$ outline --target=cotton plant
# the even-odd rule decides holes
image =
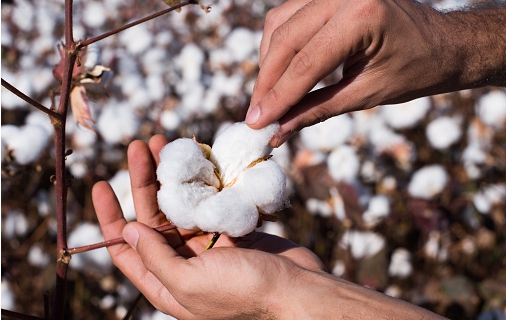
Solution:
[[[177,226],[186,229],[224,234],[234,237],[242,236],[251,232],[256,228],[260,220],[273,220],[273,214],[287,205],[285,194],[286,178],[285,172],[275,161],[271,160],[269,142],[280,127],[276,123],[259,130],[250,129],[243,121],[232,125],[223,130],[211,147],[197,142],[195,139],[185,138],[176,139],[165,146],[160,153],[160,163],[157,169],[157,177],[161,185],[157,195],[159,207],[169,220]]]

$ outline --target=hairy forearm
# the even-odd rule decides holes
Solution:
[[[483,8],[458,11],[452,11],[444,14],[449,27],[447,32],[450,33],[448,38],[454,66],[459,71],[455,80],[460,89],[480,87],[489,85],[496,86],[506,86],[506,5],[494,8]]]
[[[285,289],[288,296],[278,302],[273,313],[279,319],[293,319],[297,318],[312,319],[385,319],[445,319],[427,310],[401,300],[393,298],[370,289],[354,284],[332,275],[320,272],[307,272],[292,281],[294,288]]]

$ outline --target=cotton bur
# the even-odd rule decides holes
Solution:
[[[185,229],[219,233],[235,237],[244,235],[253,231],[257,226],[260,219],[268,220],[273,214],[286,206],[287,200],[284,194],[286,183],[286,175],[282,168],[270,158],[269,153],[273,150],[267,145],[279,128],[277,122],[259,130],[250,129],[243,121],[229,126],[219,134],[212,147],[199,143],[195,139],[180,138],[166,145],[160,152],[160,163],[157,169],[157,177],[161,185],[157,195],[159,207],[169,220],[177,226]]]

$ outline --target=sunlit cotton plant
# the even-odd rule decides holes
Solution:
[[[199,230],[236,237],[251,233],[262,220],[275,220],[273,214],[287,206],[288,202],[285,196],[286,176],[282,168],[270,158],[271,147],[267,144],[279,128],[277,122],[259,130],[250,129],[243,121],[229,126],[218,135],[212,147],[197,142],[195,138],[180,138],[169,143],[160,151],[160,161],[157,171],[157,177],[161,185],[157,195],[159,207],[173,224],[184,229]]]

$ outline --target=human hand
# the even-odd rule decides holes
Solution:
[[[138,222],[126,223],[118,202],[110,186],[105,182],[99,182],[94,186],[92,195],[95,208],[105,240],[122,236],[130,243],[108,247],[109,252],[115,264],[157,309],[182,319],[243,318],[251,315],[257,318],[268,317],[285,304],[294,280],[304,273],[324,273],[325,268],[320,260],[311,251],[283,238],[256,232],[240,238],[230,238],[222,235],[213,249],[203,252],[212,235],[201,232],[177,229],[162,234],[151,229],[168,223],[164,214],[159,211],[156,196],[158,188],[155,171],[160,149],[168,142],[163,136],[157,135],[150,140],[148,145],[140,141],[132,142],[128,150],[128,160],[134,201]]]
[[[445,14],[417,1],[406,0],[392,1],[373,0],[369,1],[341,0],[289,0],[268,12],[260,49],[260,71],[256,82],[246,120],[250,127],[257,129],[279,119],[282,128],[270,142],[273,147],[279,146],[295,131],[339,114],[373,107],[380,104],[400,103],[422,96],[491,84],[506,84],[506,59],[503,55],[505,40],[502,36],[495,36],[495,27],[505,31],[506,8],[476,12],[453,12]],[[337,83],[308,94],[311,88],[341,65],[343,66],[343,78]]]

